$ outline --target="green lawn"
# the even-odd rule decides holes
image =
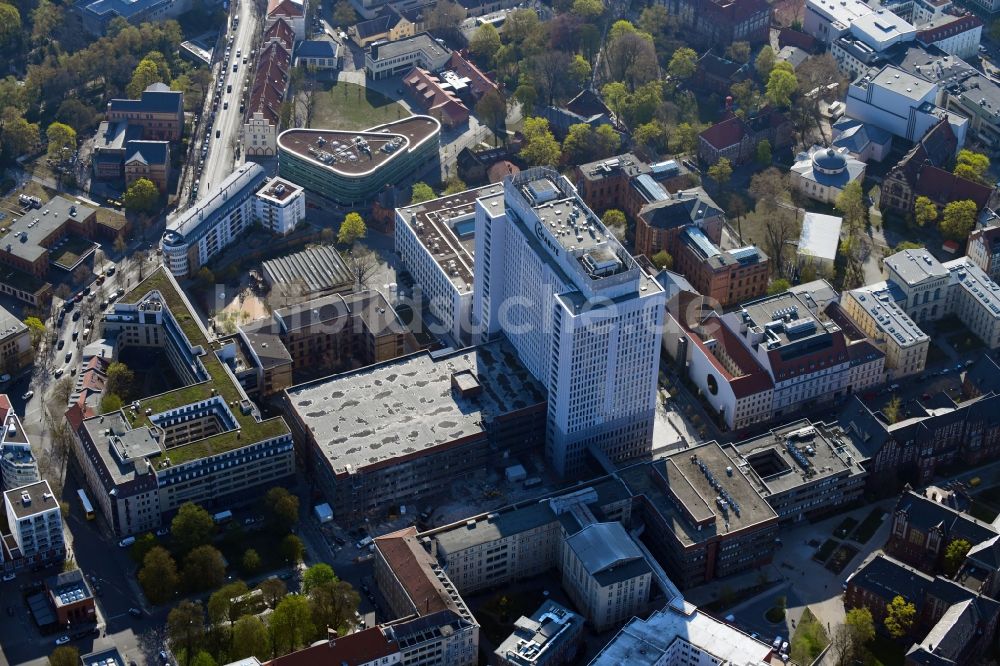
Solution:
[[[876,508],[871,510],[852,535],[852,540],[862,544],[867,543],[872,537],[882,524],[882,518],[883,510]]]
[[[284,536],[278,537],[268,530],[256,530],[248,531],[238,524],[233,523],[229,525],[225,532],[215,544],[223,554],[229,564],[230,570],[244,576],[254,575],[252,573],[243,571],[242,564],[244,553],[251,548],[257,551],[261,559],[262,564],[259,573],[269,572],[283,567],[288,564],[281,554],[281,546]]]
[[[839,544],[839,542],[833,539],[827,539],[814,554],[813,559],[821,563],[825,562],[833,552]]]
[[[826,632],[822,625],[812,613],[809,608],[805,608],[790,642],[790,657],[797,664],[811,664],[823,650],[829,642]]]
[[[375,91],[352,83],[336,82],[331,84],[322,83],[322,88],[314,92],[312,117],[309,127],[314,128],[356,130],[361,130],[410,116],[409,112],[400,104]]]
[[[62,246],[52,251],[50,256],[52,263],[70,271],[78,261],[88,252],[94,249],[95,243],[87,239],[74,236],[68,236]]]
[[[833,536],[840,539],[846,538],[847,535],[857,526],[858,522],[857,520],[851,517],[846,517],[833,529]]]
[[[859,553],[858,549],[848,544],[844,543],[835,551],[826,564],[826,568],[836,574],[840,574],[851,560]]]
[[[876,635],[875,639],[867,645],[872,660],[866,660],[866,664],[871,664],[871,666],[903,666],[905,659],[905,654],[904,649],[901,645],[882,635]]]

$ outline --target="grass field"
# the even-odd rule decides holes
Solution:
[[[837,538],[843,539],[857,526],[858,522],[853,518],[847,517],[841,521],[833,531],[833,535]]]
[[[837,547],[840,542],[833,539],[827,539],[813,556],[814,560],[821,563],[825,562]]]
[[[51,259],[53,263],[66,269],[70,269],[88,252],[94,249],[94,243],[89,240],[74,236],[68,236],[62,246],[56,249],[51,252]]]
[[[829,559],[826,564],[826,568],[836,574],[840,574],[851,560],[854,556],[858,554],[858,549],[845,543],[838,548]]]
[[[367,129],[376,125],[408,117],[409,113],[402,105],[374,91],[352,83],[344,82],[335,82],[331,84],[322,84],[323,88],[315,92],[313,99],[313,113],[309,127],[316,128],[356,130]]]
[[[877,507],[871,511],[860,524],[852,535],[852,539],[858,543],[863,544],[869,541],[882,524],[882,517],[883,511]]]
[[[826,632],[821,624],[808,608],[805,608],[790,642],[790,657],[797,664],[812,664],[829,642]]]

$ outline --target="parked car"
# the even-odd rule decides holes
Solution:
[[[105,274],[108,278],[114,275],[116,270],[116,266],[111,266],[106,270]]]
[[[65,341],[62,339],[60,339],[57,344],[57,350],[61,350],[63,349],[65,345]]]
[[[133,607],[128,610],[128,612],[131,616],[137,618],[142,618],[143,614],[142,610],[138,608]]]
[[[70,639],[68,635],[63,635],[55,640],[55,645],[59,646],[64,645],[70,642]]]
[[[65,362],[68,363],[72,360],[73,355],[73,351],[71,350],[66,353],[65,358]],[[76,336],[74,336],[75,340]]]
[[[171,530],[167,527],[163,527],[155,531],[156,536],[160,536],[160,537],[169,535],[170,531]]]
[[[63,376],[64,372],[64,368],[58,368],[54,373],[54,378],[58,379]]]
[[[13,572],[9,572],[11,573],[4,574],[2,578],[3,582],[9,582],[15,579],[17,575]]]
[[[136,540],[134,536],[129,536],[119,541],[119,547],[126,548],[134,544]]]
[[[29,390],[22,395],[22,400],[29,400],[33,397],[34,393],[33,390]]]

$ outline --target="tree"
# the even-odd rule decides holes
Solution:
[[[191,666],[216,666],[216,660],[207,652],[203,650],[198,652],[190,662]]]
[[[720,188],[724,188],[729,182],[732,176],[733,170],[730,161],[726,158],[721,158],[707,170],[707,175],[715,181]]]
[[[943,216],[939,224],[939,231],[947,238],[959,241],[964,241],[974,226],[979,211],[974,201],[968,200],[961,200],[951,202],[945,206]]]
[[[205,628],[204,609],[200,602],[188,600],[182,600],[169,614],[167,620],[167,634],[175,652],[179,649],[184,651],[185,666],[190,666],[204,636]]]
[[[581,55],[576,53],[571,62],[567,74],[572,83],[577,86],[584,86],[590,79],[592,71],[592,65]]]
[[[875,635],[875,630],[872,615],[869,609],[862,607],[849,610],[846,614],[845,622],[851,629],[856,639],[860,644],[864,644],[874,639]]]
[[[5,151],[16,157],[35,147],[40,142],[40,129],[38,124],[29,122],[22,117],[20,111],[12,107],[6,107],[0,115],[0,137]]]
[[[307,598],[297,594],[285,596],[270,615],[269,623],[273,640],[273,647],[275,654],[282,655],[295,650],[311,640],[315,631]]]
[[[543,118],[530,117],[524,119],[522,133],[524,134],[525,140],[520,151],[521,156],[530,166],[547,165],[554,165],[558,163],[560,156],[560,147],[549,129],[548,121]]]
[[[46,328],[43,322],[36,316],[30,316],[24,319],[24,323],[27,327],[32,346],[36,351],[44,338],[46,333]]]
[[[603,53],[609,80],[623,82],[629,90],[634,91],[645,83],[659,79],[659,69],[656,51],[650,35],[638,32],[626,21],[618,21],[612,29]],[[621,30],[616,33],[615,28],[622,24],[628,26],[630,30]],[[594,58],[588,57],[589,61],[593,62]],[[682,54],[681,61],[686,60]]]
[[[262,591],[265,603],[273,609],[287,593],[287,589],[285,584],[281,579],[275,578],[270,578],[261,582],[258,587]]]
[[[338,580],[332,568],[327,563],[317,563],[306,570],[303,575],[302,582],[302,589],[304,593],[308,594],[313,588],[326,583],[333,582]]]
[[[281,547],[281,552],[286,561],[293,563],[299,563],[302,559],[306,548],[300,538],[293,534],[289,534],[282,540]]]
[[[620,238],[624,238],[626,230],[626,219],[625,215],[621,210],[615,209],[607,209],[602,216],[602,221],[607,228]]]
[[[765,80],[769,79],[772,70],[775,64],[775,55],[771,46],[765,45],[758,54],[755,63],[755,68],[761,80]]]
[[[358,607],[361,597],[349,583],[342,581],[329,581],[312,588],[308,595],[312,619],[315,626],[338,629],[346,626],[348,619],[352,618]]]
[[[73,128],[63,123],[57,122],[53,122],[48,127],[46,134],[48,142],[47,154],[49,158],[61,161],[65,159],[69,156],[65,151],[70,154],[76,150],[76,143],[77,139],[76,132]]]
[[[734,42],[726,49],[726,57],[731,60],[738,63],[748,63],[751,55],[751,48],[749,43],[745,41],[737,41],[739,42]]]
[[[48,660],[50,666],[78,666],[80,661],[79,650],[73,646],[62,646],[56,647],[49,657]]]
[[[886,607],[886,615],[884,620],[884,624],[890,635],[894,638],[899,639],[907,635],[912,626],[915,619],[916,613],[915,605],[906,601],[902,596],[896,595]]]
[[[17,8],[12,5],[5,3],[0,3],[0,47],[8,45],[21,31],[21,17]]]
[[[138,575],[139,581],[147,598],[154,604],[161,604],[170,599],[176,590],[179,580],[176,564],[173,558],[165,548],[155,545],[145,556],[143,560],[143,566]]]
[[[790,282],[784,278],[777,278],[770,283],[767,291],[768,295],[773,295],[782,293],[788,290],[791,286]]]
[[[698,55],[693,49],[682,47],[674,51],[668,66],[668,72],[673,79],[686,80],[693,76],[697,68]]]
[[[106,414],[119,411],[122,407],[123,403],[121,397],[114,393],[105,392],[100,403],[100,411],[102,414]]]
[[[970,542],[964,539],[954,539],[948,543],[945,550],[943,563],[945,573],[949,576],[954,576],[961,567],[965,560],[965,558],[971,548]]]
[[[602,0],[574,0],[572,4],[572,14],[582,17],[586,21],[595,21],[604,11],[604,6]]]
[[[772,161],[772,149],[770,143],[767,139],[763,139],[757,146],[756,151],[756,160],[759,164],[766,165],[770,165]]]
[[[475,112],[478,118],[491,129],[495,136],[504,131],[506,122],[507,112],[507,102],[500,93],[494,90],[490,90],[480,98],[475,107]]]
[[[782,62],[772,68],[766,86],[765,95],[770,104],[776,107],[788,107],[791,103],[791,96],[798,88],[798,80],[787,63]]]
[[[594,138],[593,129],[587,122],[570,125],[562,145],[562,154],[565,161],[570,164],[577,164],[591,161],[594,148]]]
[[[1000,41],[1000,20],[994,20],[990,25],[989,29],[989,33],[992,40],[996,41]]]
[[[339,0],[334,7],[332,19],[336,25],[343,26],[348,26],[358,22],[358,17],[354,8],[348,0]]]
[[[646,148],[655,154],[666,148],[666,131],[662,123],[656,120],[639,125],[633,133],[633,138],[637,144]]]
[[[433,8],[425,13],[425,28],[436,37],[447,40],[454,40],[459,34],[458,27],[466,17],[466,10],[456,3],[449,0],[444,0],[435,4]]]
[[[194,276],[194,279],[202,289],[209,289],[216,281],[214,273],[206,266],[201,266]]]
[[[94,123],[94,111],[88,106],[76,98],[70,98],[63,101],[60,105],[56,113],[56,120],[75,128],[90,128]],[[50,4],[47,0],[43,0],[43,3]]]
[[[112,393],[122,396],[128,396],[132,385],[134,381],[134,373],[126,364],[119,361],[114,361],[108,367],[106,373],[105,388],[105,392]]]
[[[205,545],[210,542],[215,526],[212,516],[202,507],[192,502],[186,502],[179,509],[171,524],[171,535],[178,545],[180,552],[186,553],[199,546]]]
[[[222,587],[214,592],[209,598],[207,606],[208,616],[211,622],[216,625],[227,622],[232,626],[243,613],[242,604],[235,601],[248,592],[248,587],[245,582],[237,580]]]
[[[263,500],[263,510],[265,521],[269,529],[279,534],[283,534],[289,531],[298,521],[299,499],[282,486],[275,486],[268,490]]]
[[[653,4],[644,8],[641,13],[637,23],[638,28],[643,32],[652,36],[655,44],[659,46],[666,36],[670,23],[670,19],[669,14],[665,6],[657,4]]]
[[[467,185],[456,175],[448,179],[446,186],[442,193],[443,196],[457,194],[465,191],[469,189]]]
[[[131,213],[143,213],[148,214],[155,211],[159,200],[160,194],[154,183],[150,180],[146,178],[139,178],[129,186],[123,196],[123,203],[126,210]]]
[[[796,213],[784,208],[777,208],[772,211],[768,211],[764,228],[765,236],[764,240],[765,250],[771,258],[770,264],[774,266],[779,276],[783,275],[785,263],[783,258],[787,244],[799,235],[799,227]]]
[[[469,43],[469,49],[471,53],[483,59],[487,65],[491,65],[494,61],[495,57],[501,46],[501,42],[499,33],[495,27],[490,23],[484,23],[474,33]]]
[[[762,206],[765,210],[772,210],[778,207],[778,203],[788,197],[789,189],[786,175],[775,167],[771,167],[760,173],[754,175],[751,179],[749,191],[756,201],[756,205],[759,210]]]
[[[916,242],[907,241],[903,241],[898,244],[892,249],[892,253],[897,253],[909,249],[913,250],[920,249],[925,249],[925,246],[921,244]]]
[[[130,556],[137,564],[142,565],[146,556],[151,550],[159,545],[159,542],[151,532],[147,532],[135,538],[137,539],[130,549]]]
[[[359,248],[349,252],[348,256],[345,259],[350,273],[353,277],[357,288],[364,288],[368,286],[368,282],[378,267],[378,262],[374,253],[363,248]]]
[[[662,249],[653,255],[650,259],[656,268],[663,270],[663,269],[670,270],[673,266],[673,257],[664,249]]]
[[[688,123],[680,123],[674,130],[670,143],[673,150],[685,153],[693,153],[697,147],[698,139],[698,133],[696,129]]]
[[[435,198],[435,195],[430,186],[422,182],[417,182],[413,184],[411,192],[411,204],[418,204]]]
[[[967,149],[961,149],[958,154],[954,171],[954,175],[987,185],[991,184],[987,174],[990,167],[990,161],[986,155],[974,152]]]
[[[251,548],[245,551],[242,560],[242,567],[244,572],[248,574],[256,573],[260,568],[262,564],[262,560],[258,552],[255,549]]]
[[[858,232],[865,225],[867,208],[862,187],[860,181],[853,181],[844,187],[837,197],[835,206],[843,215],[848,229],[853,233]]]
[[[873,619],[871,613],[867,608],[862,607],[849,610],[846,615],[845,622],[835,628],[831,637],[831,649],[835,657],[835,664],[842,665],[854,662],[860,655],[865,645],[876,637]]]
[[[609,125],[601,125],[594,131],[595,151],[597,158],[609,157],[617,152],[621,144],[621,138],[617,132]]]
[[[220,586],[225,579],[225,562],[221,553],[211,545],[202,545],[194,548],[185,556],[183,571],[183,578],[188,589],[195,591],[207,590]]]
[[[937,220],[938,216],[938,210],[936,205],[926,196],[918,196],[914,202],[914,218],[917,224],[922,227]]]
[[[271,645],[270,638],[267,628],[258,616],[248,615],[239,618],[233,627],[232,637],[231,658],[242,659],[252,656],[267,655],[271,653]]]
[[[339,244],[350,245],[361,238],[365,237],[367,230],[364,220],[359,213],[352,211],[346,215],[340,227],[337,238]]]
[[[882,411],[889,424],[893,424],[898,422],[900,416],[902,404],[900,398],[896,395],[895,394],[885,406]]]
[[[138,99],[143,91],[151,85],[162,81],[162,74],[158,65],[155,61],[147,57],[142,59],[135,68],[130,82],[126,90],[130,99]]]

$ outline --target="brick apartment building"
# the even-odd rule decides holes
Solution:
[[[107,122],[121,122],[142,127],[144,140],[177,141],[182,137],[184,131],[183,92],[174,91],[162,83],[154,83],[144,90],[138,100],[130,99],[113,99],[108,103],[106,118]]]

